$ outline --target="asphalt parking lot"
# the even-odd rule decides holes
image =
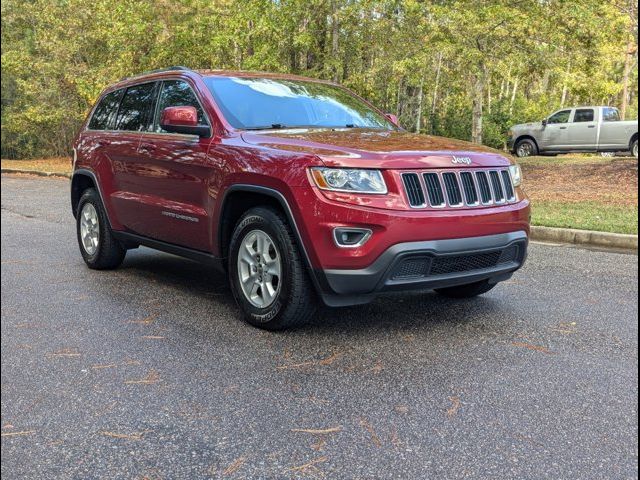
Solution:
[[[533,244],[527,266],[511,280],[483,297],[472,301],[451,301],[429,293],[386,296],[365,307],[324,311],[306,328],[282,333],[265,333],[242,323],[223,276],[193,262],[146,249],[131,251],[121,269],[111,272],[89,271],[78,254],[68,197],[68,180],[2,176],[1,232],[2,478],[133,478],[144,479],[209,478],[327,478],[364,479],[545,478],[554,479],[637,478],[638,308],[638,261],[635,255]]]

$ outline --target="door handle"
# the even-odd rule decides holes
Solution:
[[[566,125],[565,127],[561,127],[558,129],[565,130],[567,129]]]
[[[594,126],[596,125],[589,125],[588,128],[592,128],[591,129],[596,127]]]

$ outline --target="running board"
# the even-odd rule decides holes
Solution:
[[[140,245],[195,261],[215,268],[223,272],[225,271],[223,259],[206,252],[185,247],[142,236],[126,232],[118,231],[112,231],[114,237],[123,244],[126,249],[135,248]]]

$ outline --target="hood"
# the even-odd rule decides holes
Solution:
[[[542,129],[543,127],[542,122],[530,122],[528,123],[513,125],[512,130],[523,130]]]
[[[506,154],[490,148],[468,142],[442,137],[415,134],[399,131],[388,131],[353,129],[292,129],[286,130],[255,132],[245,132],[241,135],[245,142],[270,148],[316,155],[328,166],[335,167],[398,169],[454,168],[468,165],[476,167],[506,166],[511,163]]]

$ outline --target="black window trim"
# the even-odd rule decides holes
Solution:
[[[120,132],[141,134],[146,133],[152,133],[144,130],[141,131],[137,130],[126,130],[118,129],[118,125],[117,122],[119,115],[122,101],[125,96],[127,91],[131,88],[148,84],[153,84],[154,91],[153,89],[151,104],[154,106],[157,99],[158,80],[148,80],[133,84],[120,88],[125,92],[120,96],[120,100],[115,118],[114,124],[111,126],[113,127],[111,131]],[[147,128],[149,127],[149,120],[150,119],[146,118]],[[149,107],[146,112],[148,117],[149,111]]]
[[[203,113],[206,126],[210,127],[211,134],[208,138],[213,135],[213,130],[212,123],[209,118],[209,116],[200,99],[197,92],[187,80],[186,78],[178,77],[171,77],[167,78],[164,78],[158,81],[157,93],[155,97],[155,102],[153,110],[153,119],[150,132],[142,132],[145,133],[150,133],[158,135],[171,135],[180,137],[184,137],[186,136],[191,137],[194,135],[186,135],[181,133],[163,132],[156,131],[159,108],[159,102],[164,86],[165,82],[172,81],[182,82],[186,84],[193,94]]]
[[[158,104],[162,86],[165,81],[182,81],[186,83],[192,91],[204,114],[206,125],[209,126],[211,132],[210,136],[204,138],[212,138],[216,133],[208,113],[204,106],[197,91],[185,77],[176,77],[178,76],[149,80],[144,80],[111,90],[105,92],[96,103],[91,113],[91,116],[87,124],[86,130],[91,131],[114,133],[116,132],[129,133],[134,133],[142,135],[167,135],[179,137],[187,137],[191,138],[195,135],[167,132],[156,132],[152,130],[143,131],[123,130],[117,129],[116,123],[120,109],[120,105],[128,88],[151,83],[155,84],[155,90],[153,95],[152,104],[153,115],[151,128],[155,127]],[[97,107],[102,99],[113,92],[119,92],[118,105],[115,112],[109,120],[109,128],[101,130],[90,129],[89,124]]]

